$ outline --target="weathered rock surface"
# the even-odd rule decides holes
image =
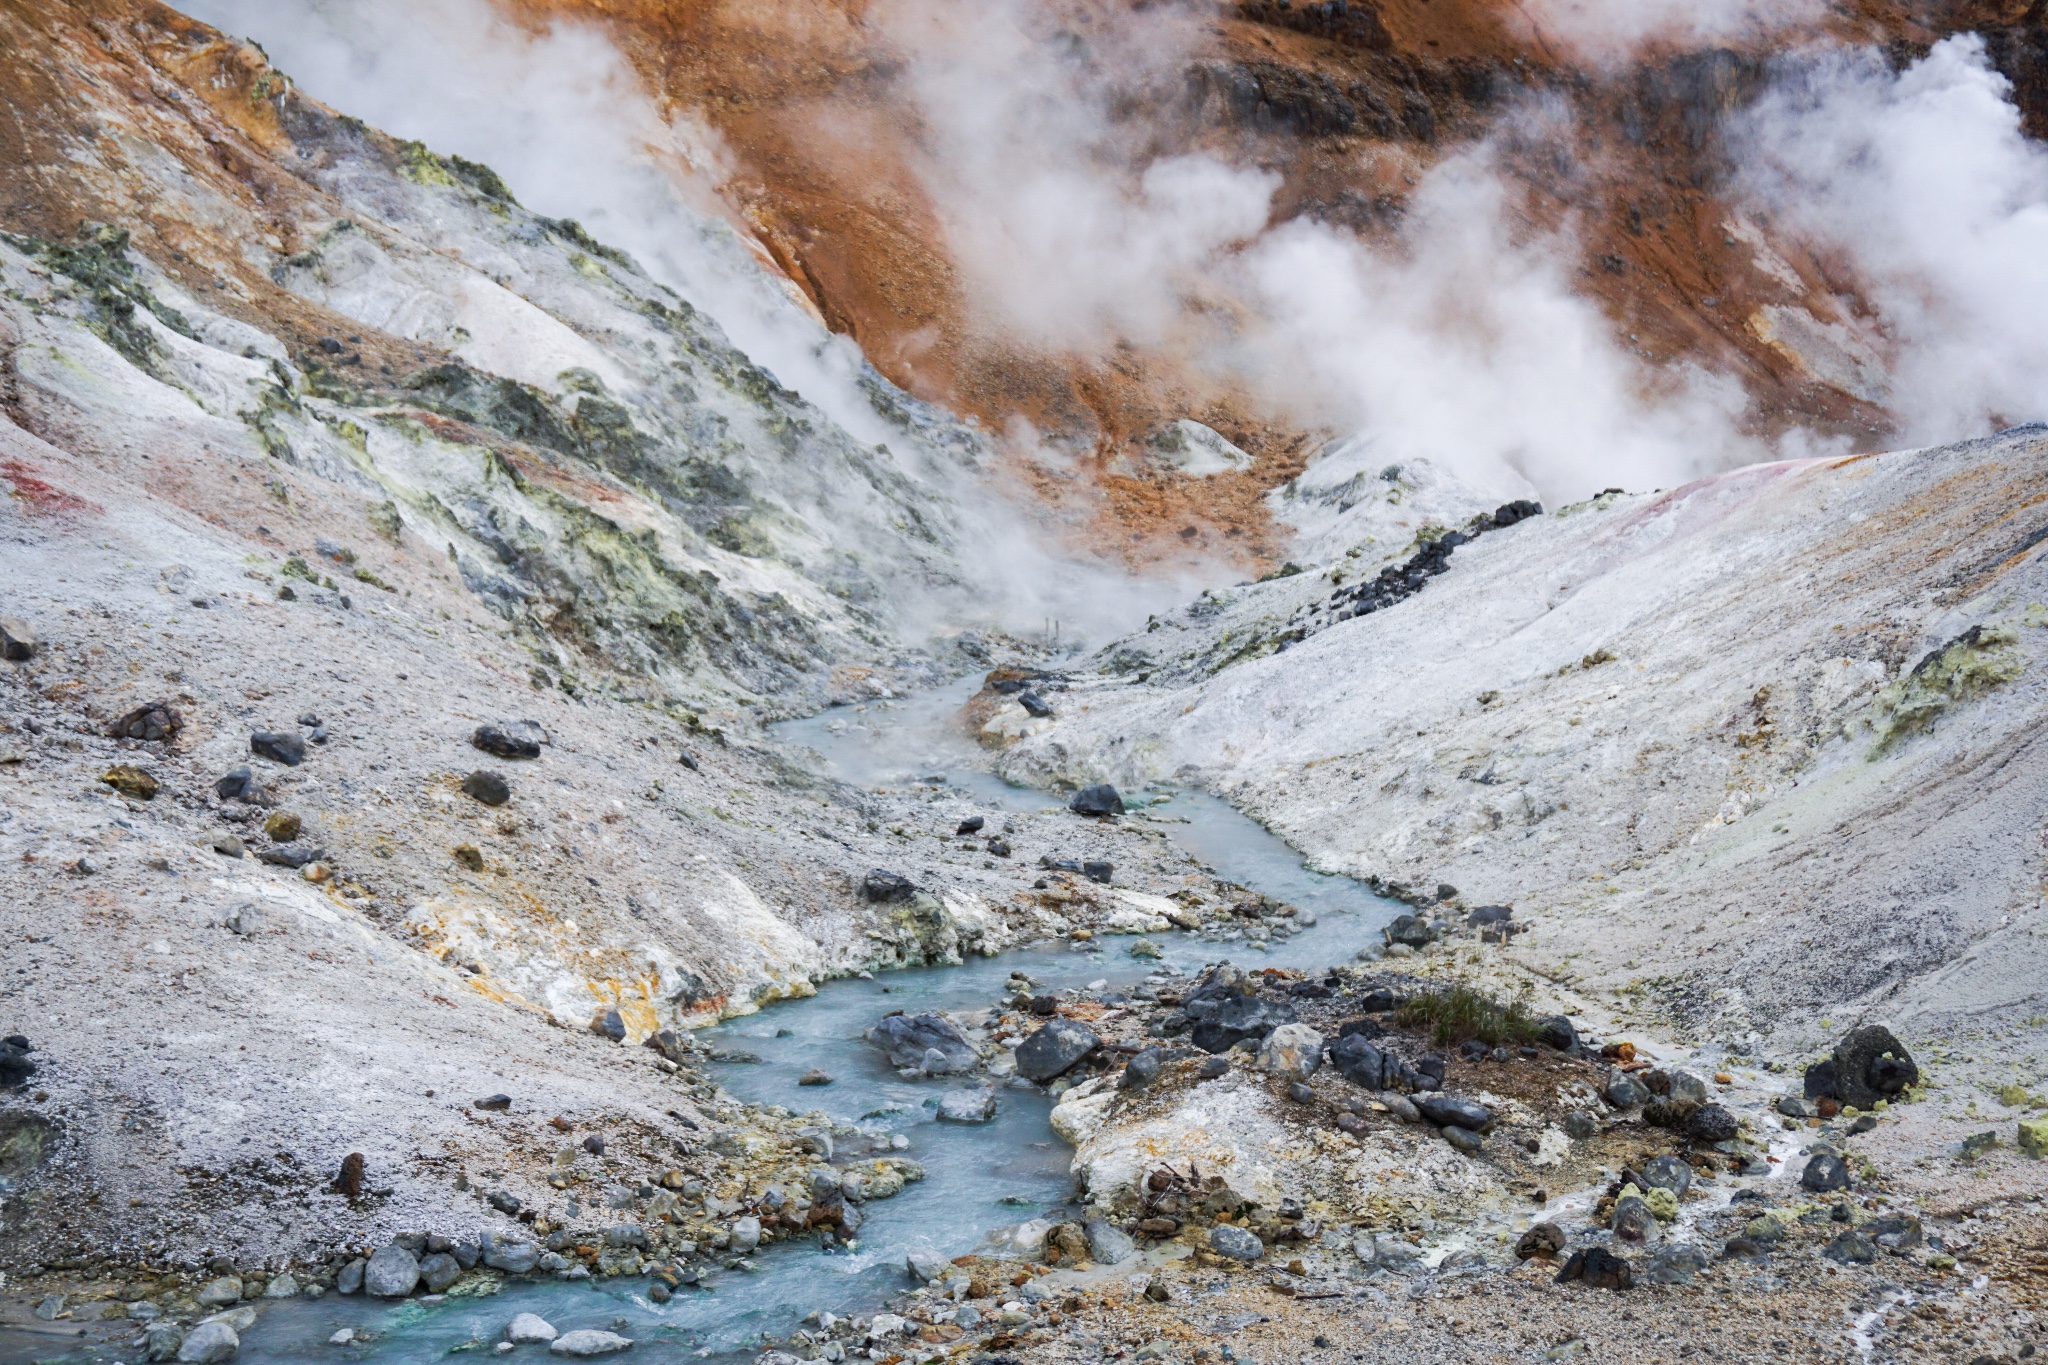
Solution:
[[[972,1070],[980,1064],[980,1056],[972,1044],[952,1021],[939,1014],[899,1015],[885,1017],[868,1031],[866,1040],[885,1051],[892,1066],[921,1070],[934,1075],[961,1073]]]

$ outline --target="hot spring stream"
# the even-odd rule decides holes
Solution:
[[[764,1333],[784,1337],[811,1311],[870,1314],[907,1285],[904,1256],[916,1247],[951,1257],[973,1249],[988,1229],[1040,1215],[1070,1198],[1069,1150],[1048,1127],[1049,1096],[1003,1087],[997,1119],[979,1127],[939,1125],[925,1102],[959,1080],[904,1081],[861,1035],[889,1010],[981,1009],[998,1001],[1012,972],[1024,972],[1049,991],[1107,980],[1111,986],[1134,984],[1157,967],[1126,955],[1128,940],[1111,938],[1099,952],[1074,952],[1063,942],[942,967],[827,982],[812,998],[783,1002],[701,1033],[700,1039],[760,1056],[760,1064],[715,1064],[717,1079],[739,1100],[829,1112],[835,1121],[907,1136],[927,1175],[891,1199],[869,1202],[855,1247],[827,1254],[805,1243],[775,1245],[755,1256],[755,1271],[719,1271],[660,1306],[649,1301],[646,1278],[562,1282],[512,1281],[494,1296],[386,1303],[361,1296],[290,1300],[270,1305],[243,1338],[239,1361],[359,1361],[412,1365],[468,1348],[487,1354],[515,1313],[536,1312],[559,1329],[607,1328],[637,1339],[633,1359],[750,1357]],[[1283,842],[1217,799],[1190,791],[1131,793],[1156,802],[1135,818],[1164,818],[1167,834],[1219,876],[1314,912],[1317,924],[1261,953],[1179,932],[1156,934],[1167,964],[1189,973],[1234,952],[1241,965],[1309,967],[1346,962],[1404,908],[1345,878],[1312,873]],[[775,727],[779,739],[820,752],[836,777],[868,787],[943,777],[991,811],[1039,811],[1062,804],[1042,793],[1009,785],[990,774],[977,750],[942,724],[979,685],[971,679],[914,699],[843,708]],[[798,1088],[798,1078],[813,1067],[836,1078],[829,1088]],[[327,1344],[345,1326],[370,1339],[345,1346]]]

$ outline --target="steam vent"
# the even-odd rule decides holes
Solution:
[[[458,1356],[759,1365],[2038,1365],[2048,1354],[2048,8],[1967,0],[0,0],[0,1365],[439,1365]]]

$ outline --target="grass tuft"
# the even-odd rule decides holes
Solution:
[[[1426,1027],[1435,1044],[1455,1044],[1474,1039],[1493,1045],[1527,1045],[1536,1041],[1542,1030],[1540,1022],[1519,1002],[1501,1003],[1470,986],[1459,984],[1412,998],[1397,1008],[1394,1016],[1398,1025],[1409,1028]]]

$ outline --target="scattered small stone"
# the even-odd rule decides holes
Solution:
[[[1130,957],[1142,959],[1158,959],[1163,957],[1163,951],[1158,943],[1147,937],[1138,937],[1126,950]]]
[[[1696,1141],[1712,1143],[1732,1140],[1740,1134],[1739,1122],[1733,1112],[1718,1104],[1705,1104],[1693,1111],[1685,1122],[1685,1132]]]
[[[239,838],[232,835],[222,835],[214,840],[211,846],[214,851],[224,856],[239,859],[245,856],[246,850],[245,846]]]
[[[959,822],[955,832],[956,837],[962,837],[972,835],[983,829],[985,825],[985,818],[977,815],[965,819]]]
[[[1597,1136],[1601,1130],[1601,1123],[1596,1116],[1583,1110],[1571,1110],[1566,1113],[1562,1121],[1562,1126],[1567,1136],[1575,1140],[1584,1141]]]
[[[109,729],[113,737],[145,741],[160,741],[174,738],[182,730],[182,716],[165,701],[151,701],[132,708],[116,720]]]
[[[258,731],[252,734],[250,740],[250,752],[255,755],[286,766],[297,766],[303,763],[305,755],[305,741],[301,736],[283,732]]]
[[[1995,1132],[1987,1131],[1964,1137],[1961,1146],[1961,1157],[1967,1161],[1973,1161],[1981,1155],[1998,1147],[1999,1141]]]
[[[576,1357],[590,1357],[626,1350],[635,1344],[632,1340],[609,1331],[590,1329],[580,1329],[556,1336],[549,1344],[549,1351],[554,1354]]]
[[[532,734],[485,723],[472,732],[471,741],[473,747],[503,759],[514,760],[530,760],[540,757],[540,744]]]
[[[1227,1074],[1229,1070],[1228,1058],[1221,1056],[1211,1056],[1203,1061],[1197,1069],[1197,1079],[1206,1080],[1219,1078]]]
[[[1833,1152],[1819,1152],[1809,1159],[1800,1177],[1800,1185],[1809,1192],[1824,1193],[1847,1188],[1851,1182],[1846,1162]]]
[[[1250,1262],[1261,1259],[1265,1254],[1264,1245],[1256,1235],[1246,1229],[1227,1224],[1219,1224],[1209,1230],[1208,1239],[1211,1250],[1222,1256],[1239,1261]]]
[[[2017,1122],[2016,1143],[2020,1151],[2031,1157],[2038,1159],[2048,1157],[2048,1116],[2027,1120],[2021,1120]]]
[[[1633,1287],[1633,1270],[1629,1261],[1601,1247],[1588,1247],[1575,1251],[1554,1279],[1558,1283],[1581,1282],[1590,1287],[1625,1290]]]
[[[476,1099],[472,1103],[474,1109],[481,1111],[506,1111],[510,1109],[512,1101],[510,1096],[500,1093]]]
[[[9,662],[27,662],[33,658],[40,644],[38,637],[27,623],[17,617],[0,617],[0,656]]]
[[[344,1295],[353,1295],[361,1292],[367,1265],[367,1259],[358,1257],[348,1262],[337,1275],[335,1288],[337,1293]]]
[[[511,793],[509,785],[503,775],[493,770],[476,770],[463,779],[461,787],[464,792],[482,804],[493,807],[502,806],[509,801]]]
[[[1449,1144],[1468,1155],[1478,1155],[1484,1150],[1484,1143],[1479,1134],[1463,1127],[1455,1125],[1445,1125],[1440,1130],[1441,1134]]]
[[[833,1084],[835,1080],[832,1076],[820,1069],[813,1068],[800,1075],[798,1082],[799,1086],[824,1086]]]
[[[233,1359],[239,1349],[239,1338],[233,1327],[224,1321],[210,1320],[199,1324],[186,1335],[177,1350],[175,1359],[183,1365],[213,1365]]]
[[[1868,1235],[1861,1230],[1852,1228],[1840,1234],[1822,1251],[1824,1256],[1839,1263],[1845,1264],[1868,1265],[1876,1259],[1877,1248]]]
[[[1287,1097],[1296,1104],[1305,1105],[1313,1104],[1316,1099],[1316,1093],[1313,1088],[1303,1082],[1292,1082],[1287,1087]]]
[[[152,775],[131,764],[120,764],[107,769],[101,776],[101,782],[126,796],[145,801],[153,800],[159,790],[159,784]]]
[[[266,836],[278,843],[289,843],[297,839],[302,831],[303,823],[301,817],[294,813],[286,811],[275,811],[265,819],[263,827]]]
[[[1100,818],[1125,814],[1125,806],[1116,788],[1108,784],[1098,784],[1086,787],[1077,792],[1069,803],[1069,810],[1077,814]]]
[[[254,794],[254,772],[249,766],[238,766],[217,780],[214,785],[215,794],[223,800],[245,799]]]
[[[522,1201],[508,1191],[498,1190],[490,1192],[487,1196],[487,1202],[495,1209],[509,1216],[516,1216],[523,1206]]]
[[[1000,837],[991,837],[986,843],[986,851],[992,856],[1006,858],[1012,856],[1012,848],[1008,841]]]
[[[1567,1245],[1567,1236],[1556,1223],[1544,1222],[1534,1225],[1524,1233],[1515,1245],[1515,1256],[1524,1260],[1539,1256],[1551,1257],[1561,1253]]]
[[[1788,1095],[1780,1098],[1775,1105],[1776,1112],[1786,1117],[1802,1120],[1814,1116],[1814,1107],[1804,1099]]]
[[[476,845],[464,843],[453,848],[454,859],[466,869],[472,872],[480,872],[484,870],[484,859],[481,851]]]

